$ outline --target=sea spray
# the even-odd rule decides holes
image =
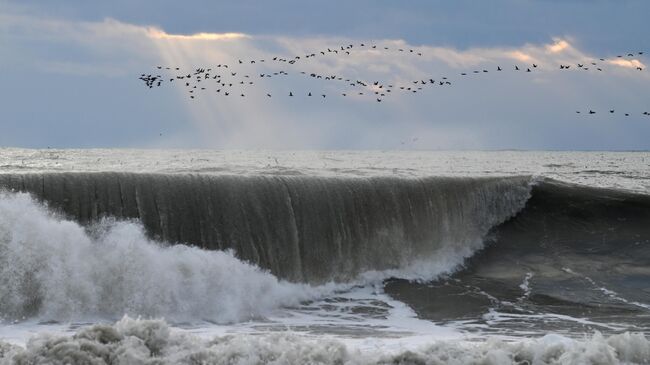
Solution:
[[[306,285],[288,283],[259,268],[239,260],[230,251],[208,251],[182,245],[164,246],[146,237],[140,224],[106,220],[100,234],[91,235],[77,223],[59,218],[25,193],[0,193],[0,313],[5,320],[36,316],[48,320],[64,321],[69,319],[98,316],[120,317],[124,314],[151,316],[162,316],[178,320],[207,320],[219,322],[230,322],[253,318],[280,306],[295,305],[318,294],[318,290]]]

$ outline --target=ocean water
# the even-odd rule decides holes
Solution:
[[[4,363],[371,364],[650,364],[650,153],[637,152],[255,151],[167,150],[52,150],[0,149],[0,364]]]

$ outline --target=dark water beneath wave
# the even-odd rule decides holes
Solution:
[[[490,233],[488,246],[467,261],[464,268],[450,277],[430,283],[415,283],[392,279],[386,286],[387,293],[411,306],[421,317],[436,321],[466,320],[479,328],[499,331],[514,328],[519,330],[583,332],[595,329],[602,331],[633,330],[646,331],[650,330],[650,196],[560,183],[546,180],[534,185],[527,204],[515,217],[495,227]]]

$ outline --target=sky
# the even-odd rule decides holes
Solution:
[[[219,1],[117,0],[109,2],[84,1],[0,0],[0,147],[57,148],[207,148],[230,149],[425,149],[650,150],[650,107],[650,25],[650,0],[535,0],[293,1]],[[242,75],[249,75],[255,86],[235,90],[228,99],[208,86],[192,100],[184,84],[167,82],[150,89],[139,79],[141,74],[163,75],[165,80],[197,68],[213,68],[226,63],[238,76],[233,78],[236,89]],[[444,79],[452,83],[443,87],[424,87],[416,93],[399,92],[398,85],[412,86],[412,80]],[[310,73],[337,76],[370,84],[362,97],[358,86],[308,77]],[[374,81],[395,86],[397,91],[376,103]],[[353,43],[350,54],[318,53]],[[303,56],[295,65],[270,61],[272,57],[288,58]],[[265,78],[258,75],[281,71],[289,74]],[[559,64],[573,65],[570,70],[559,70]],[[585,64],[590,70],[577,70],[577,63]],[[305,59],[312,52],[320,56]]]

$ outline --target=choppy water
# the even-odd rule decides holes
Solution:
[[[650,363],[650,345],[645,338],[650,322],[650,153],[636,152],[276,152],[148,150],[42,150],[0,149],[0,357],[0,361],[79,361],[94,358],[107,362],[138,363],[155,359],[172,363],[570,363]]]

